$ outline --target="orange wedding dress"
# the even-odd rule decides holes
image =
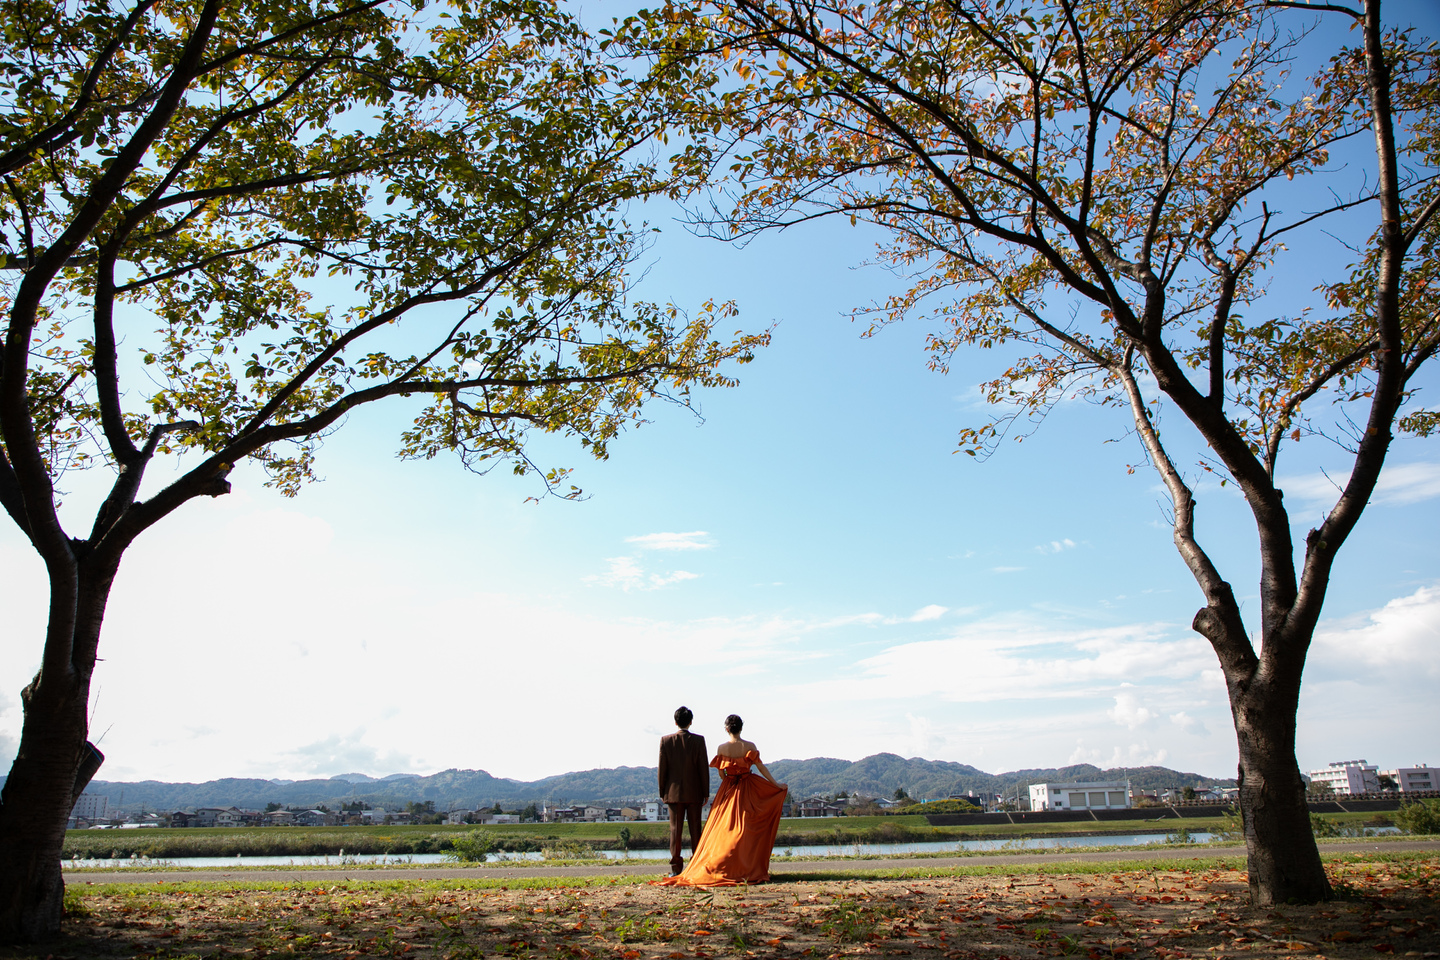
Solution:
[[[751,750],[742,757],[715,756],[710,765],[721,771],[722,777],[696,849],[682,874],[652,882],[660,885],[721,886],[767,882],[769,862],[787,792],[761,776],[750,772],[750,767],[760,759],[757,751]]]

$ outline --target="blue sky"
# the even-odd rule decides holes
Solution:
[[[238,470],[231,496],[191,504],[132,548],[113,592],[96,678],[92,728],[109,758],[101,778],[181,780],[435,771],[454,766],[525,779],[590,767],[649,764],[678,704],[693,708],[698,731],[718,739],[723,716],[740,712],[765,758],[859,757],[882,751],[972,764],[991,771],[1088,761],[1106,765],[1161,764],[1211,775],[1233,775],[1236,752],[1222,682],[1209,647],[1187,628],[1201,597],[1172,546],[1159,479],[1144,468],[1124,412],[1064,401],[1034,435],[981,463],[954,452],[958,430],[987,416],[975,385],[1002,367],[999,355],[964,355],[947,376],[927,371],[921,324],[896,325],[867,340],[843,313],[896,287],[896,277],[867,266],[875,234],[833,222],[764,237],[742,249],[690,236],[653,210],[662,232],[637,296],[694,305],[707,297],[738,300],[746,329],[775,325],[774,343],[740,372],[741,386],[698,396],[699,416],[660,405],[599,464],[559,440],[534,447],[540,462],[573,465],[589,500],[526,502],[538,485],[502,472],[476,478],[448,459],[406,464],[393,458],[405,411],[381,407],[355,415],[320,454],[321,481],[290,501],[262,488],[254,471]],[[1440,762],[1440,456],[1433,442],[1399,440],[1393,448],[1380,493],[1341,555],[1305,682],[1298,749],[1302,770],[1360,756],[1385,766]],[[42,567],[11,525],[0,527],[0,575],[13,632],[0,653],[0,761],[12,757],[19,727],[18,693],[37,665],[45,599]],[[1253,526],[1234,488],[1198,483],[1200,535],[1251,610],[1256,602]],[[1298,540],[1328,505],[1324,473],[1346,475],[1342,451],[1313,440],[1281,461]],[[74,480],[70,505],[93,510],[93,479]],[[1177,415],[1165,423],[1180,446],[1188,443]]]

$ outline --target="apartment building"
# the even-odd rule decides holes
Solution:
[[[1313,770],[1308,773],[1312,784],[1324,784],[1329,786],[1332,793],[1337,796],[1360,795],[1380,792],[1379,772],[1376,765],[1367,763],[1364,759],[1333,762],[1321,770]]]

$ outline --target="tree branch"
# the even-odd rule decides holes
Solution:
[[[1337,4],[1325,3],[1311,3],[1306,0],[1266,0],[1266,6],[1277,8],[1287,8],[1326,12],[1333,12],[1348,15],[1358,20],[1362,18],[1363,14],[1357,10]]]
[[[30,339],[41,301],[54,277],[92,232],[179,107],[219,15],[220,0],[206,0],[196,16],[195,25],[178,56],[171,75],[149,113],[100,178],[91,187],[87,199],[57,239],[37,259],[23,277],[11,305],[3,368],[0,372],[0,428],[15,474],[24,492],[31,540],[55,576],[74,576],[63,572],[74,563],[72,548],[62,528],[54,504],[52,480],[38,448],[26,399]],[[70,662],[73,638],[52,629],[46,647],[44,669],[64,670]]]
[[[1240,683],[1253,674],[1258,660],[1245,632],[1231,586],[1223,578],[1194,536],[1194,498],[1163,446],[1155,429],[1132,369],[1133,346],[1127,348],[1124,360],[1117,368],[1142,445],[1169,492],[1174,512],[1173,539],[1180,554],[1206,598],[1207,606],[1196,614],[1192,627],[1212,644],[1229,683]]]
[[[127,431],[121,406],[117,350],[113,321],[115,290],[114,274],[115,258],[115,244],[107,243],[102,249],[95,273],[95,289],[93,305],[94,370],[102,429],[121,473],[136,460],[138,452]]]
[[[27,538],[31,538],[30,522],[26,513],[22,489],[17,477],[6,456],[3,446],[0,446],[0,503]]]
[[[1273,479],[1279,446],[1295,410],[1324,386],[1328,382],[1347,368],[1374,351],[1379,345],[1378,341],[1371,340],[1330,364],[1301,390],[1288,398],[1279,410],[1275,426],[1267,438],[1265,457],[1266,470]]]
[[[93,101],[94,93],[101,76],[123,43],[133,32],[146,12],[157,4],[157,0],[141,0],[124,20],[119,29],[104,46],[88,71],[77,92],[75,103],[63,116],[0,155],[0,176],[6,176],[31,162],[39,155],[49,155],[78,139],[81,133],[70,129]]]

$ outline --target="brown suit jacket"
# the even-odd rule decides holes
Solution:
[[[660,745],[658,779],[660,798],[668,804],[683,803],[702,803],[708,799],[710,782],[707,750],[704,737],[684,730],[662,737]]]

